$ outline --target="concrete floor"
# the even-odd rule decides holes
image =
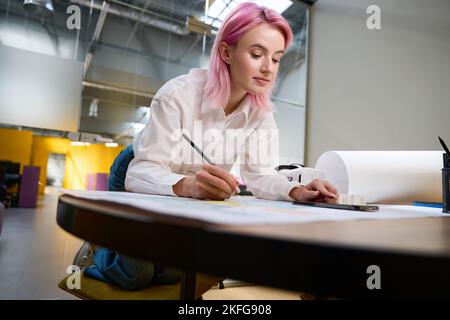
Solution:
[[[46,195],[39,197],[37,207],[32,209],[16,208],[10,208],[6,210],[3,228],[0,238],[0,299],[76,299],[71,295],[66,293],[57,287],[58,281],[64,277],[66,268],[71,264],[72,258],[83,241],[70,235],[56,225],[56,209],[58,193],[56,189],[47,188]]]
[[[78,299],[63,291],[56,286],[65,275],[66,268],[71,265],[73,256],[83,241],[63,231],[56,223],[56,209],[59,190],[47,187],[45,196],[40,196],[36,208],[31,209],[17,208],[10,208],[6,210],[3,228],[0,238],[0,299]],[[246,286],[231,287],[221,290],[213,289],[204,295],[204,299],[294,299],[299,300],[299,293],[257,286],[250,285]]]

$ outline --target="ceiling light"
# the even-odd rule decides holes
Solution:
[[[75,141],[71,141],[70,145],[73,146],[89,146],[90,144],[89,142]]]
[[[51,17],[53,15],[54,11],[52,0],[24,0],[23,6],[27,11],[42,17],[47,18]]]
[[[230,11],[240,4],[244,2],[252,2],[265,7],[272,9],[281,14],[294,3],[290,0],[279,0],[275,1],[267,0],[216,0],[209,8],[207,15],[208,17],[203,21],[210,24],[211,24],[215,27],[219,28],[223,21]]]
[[[91,102],[89,109],[89,117],[94,117],[94,118],[98,116],[98,99],[93,99]]]
[[[118,147],[118,144],[117,143],[109,142],[104,144],[106,145],[105,146],[110,148],[117,147]]]

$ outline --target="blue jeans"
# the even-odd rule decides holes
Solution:
[[[134,157],[133,146],[129,145],[123,150],[121,152],[114,161],[110,169],[110,172],[108,180],[108,191],[125,191],[125,180],[126,174],[129,164]]]
[[[119,252],[106,248],[101,247],[96,250],[94,256],[94,264],[87,268],[85,271],[86,276],[94,278],[104,282],[112,283],[126,290],[139,290],[147,287],[151,284],[172,284],[180,281],[181,273],[175,270],[157,265],[151,262],[139,260],[119,253]],[[110,169],[110,173],[108,183],[108,189],[111,191],[125,191],[125,179],[128,166],[134,156],[132,145],[130,145],[122,151],[114,161]]]

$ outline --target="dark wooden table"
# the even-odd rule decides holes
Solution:
[[[136,257],[185,270],[189,274],[200,272],[223,277],[243,280],[257,284],[311,293],[320,296],[346,298],[450,298],[450,219],[446,217],[385,220],[367,220],[274,225],[244,226],[219,225],[160,214],[128,206],[98,201],[80,199],[63,194],[58,201],[57,222],[63,229],[76,236]],[[369,289],[367,282],[373,283],[374,273],[370,266],[379,266],[380,289]],[[189,285],[192,293],[192,281]]]

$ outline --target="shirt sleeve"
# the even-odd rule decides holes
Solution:
[[[274,169],[277,165],[279,153],[279,139],[277,126],[272,113],[267,113],[259,126],[248,137],[245,145],[244,156],[244,162],[241,166],[241,176],[244,179],[248,189],[252,192],[255,197],[270,200],[281,200],[290,201],[294,200],[289,196],[290,191],[296,186],[300,186],[300,182],[290,181],[284,176],[280,174]]]
[[[179,142],[178,140],[174,139],[174,133],[181,131],[181,110],[173,99],[166,95],[162,96],[158,95],[153,98],[150,109],[150,119],[145,127],[134,140],[133,147],[135,157],[130,163],[127,172],[125,183],[125,189],[132,192],[162,195],[168,195],[177,196],[173,191],[172,186],[186,176],[178,174],[172,172],[170,165],[172,161],[172,151]]]

